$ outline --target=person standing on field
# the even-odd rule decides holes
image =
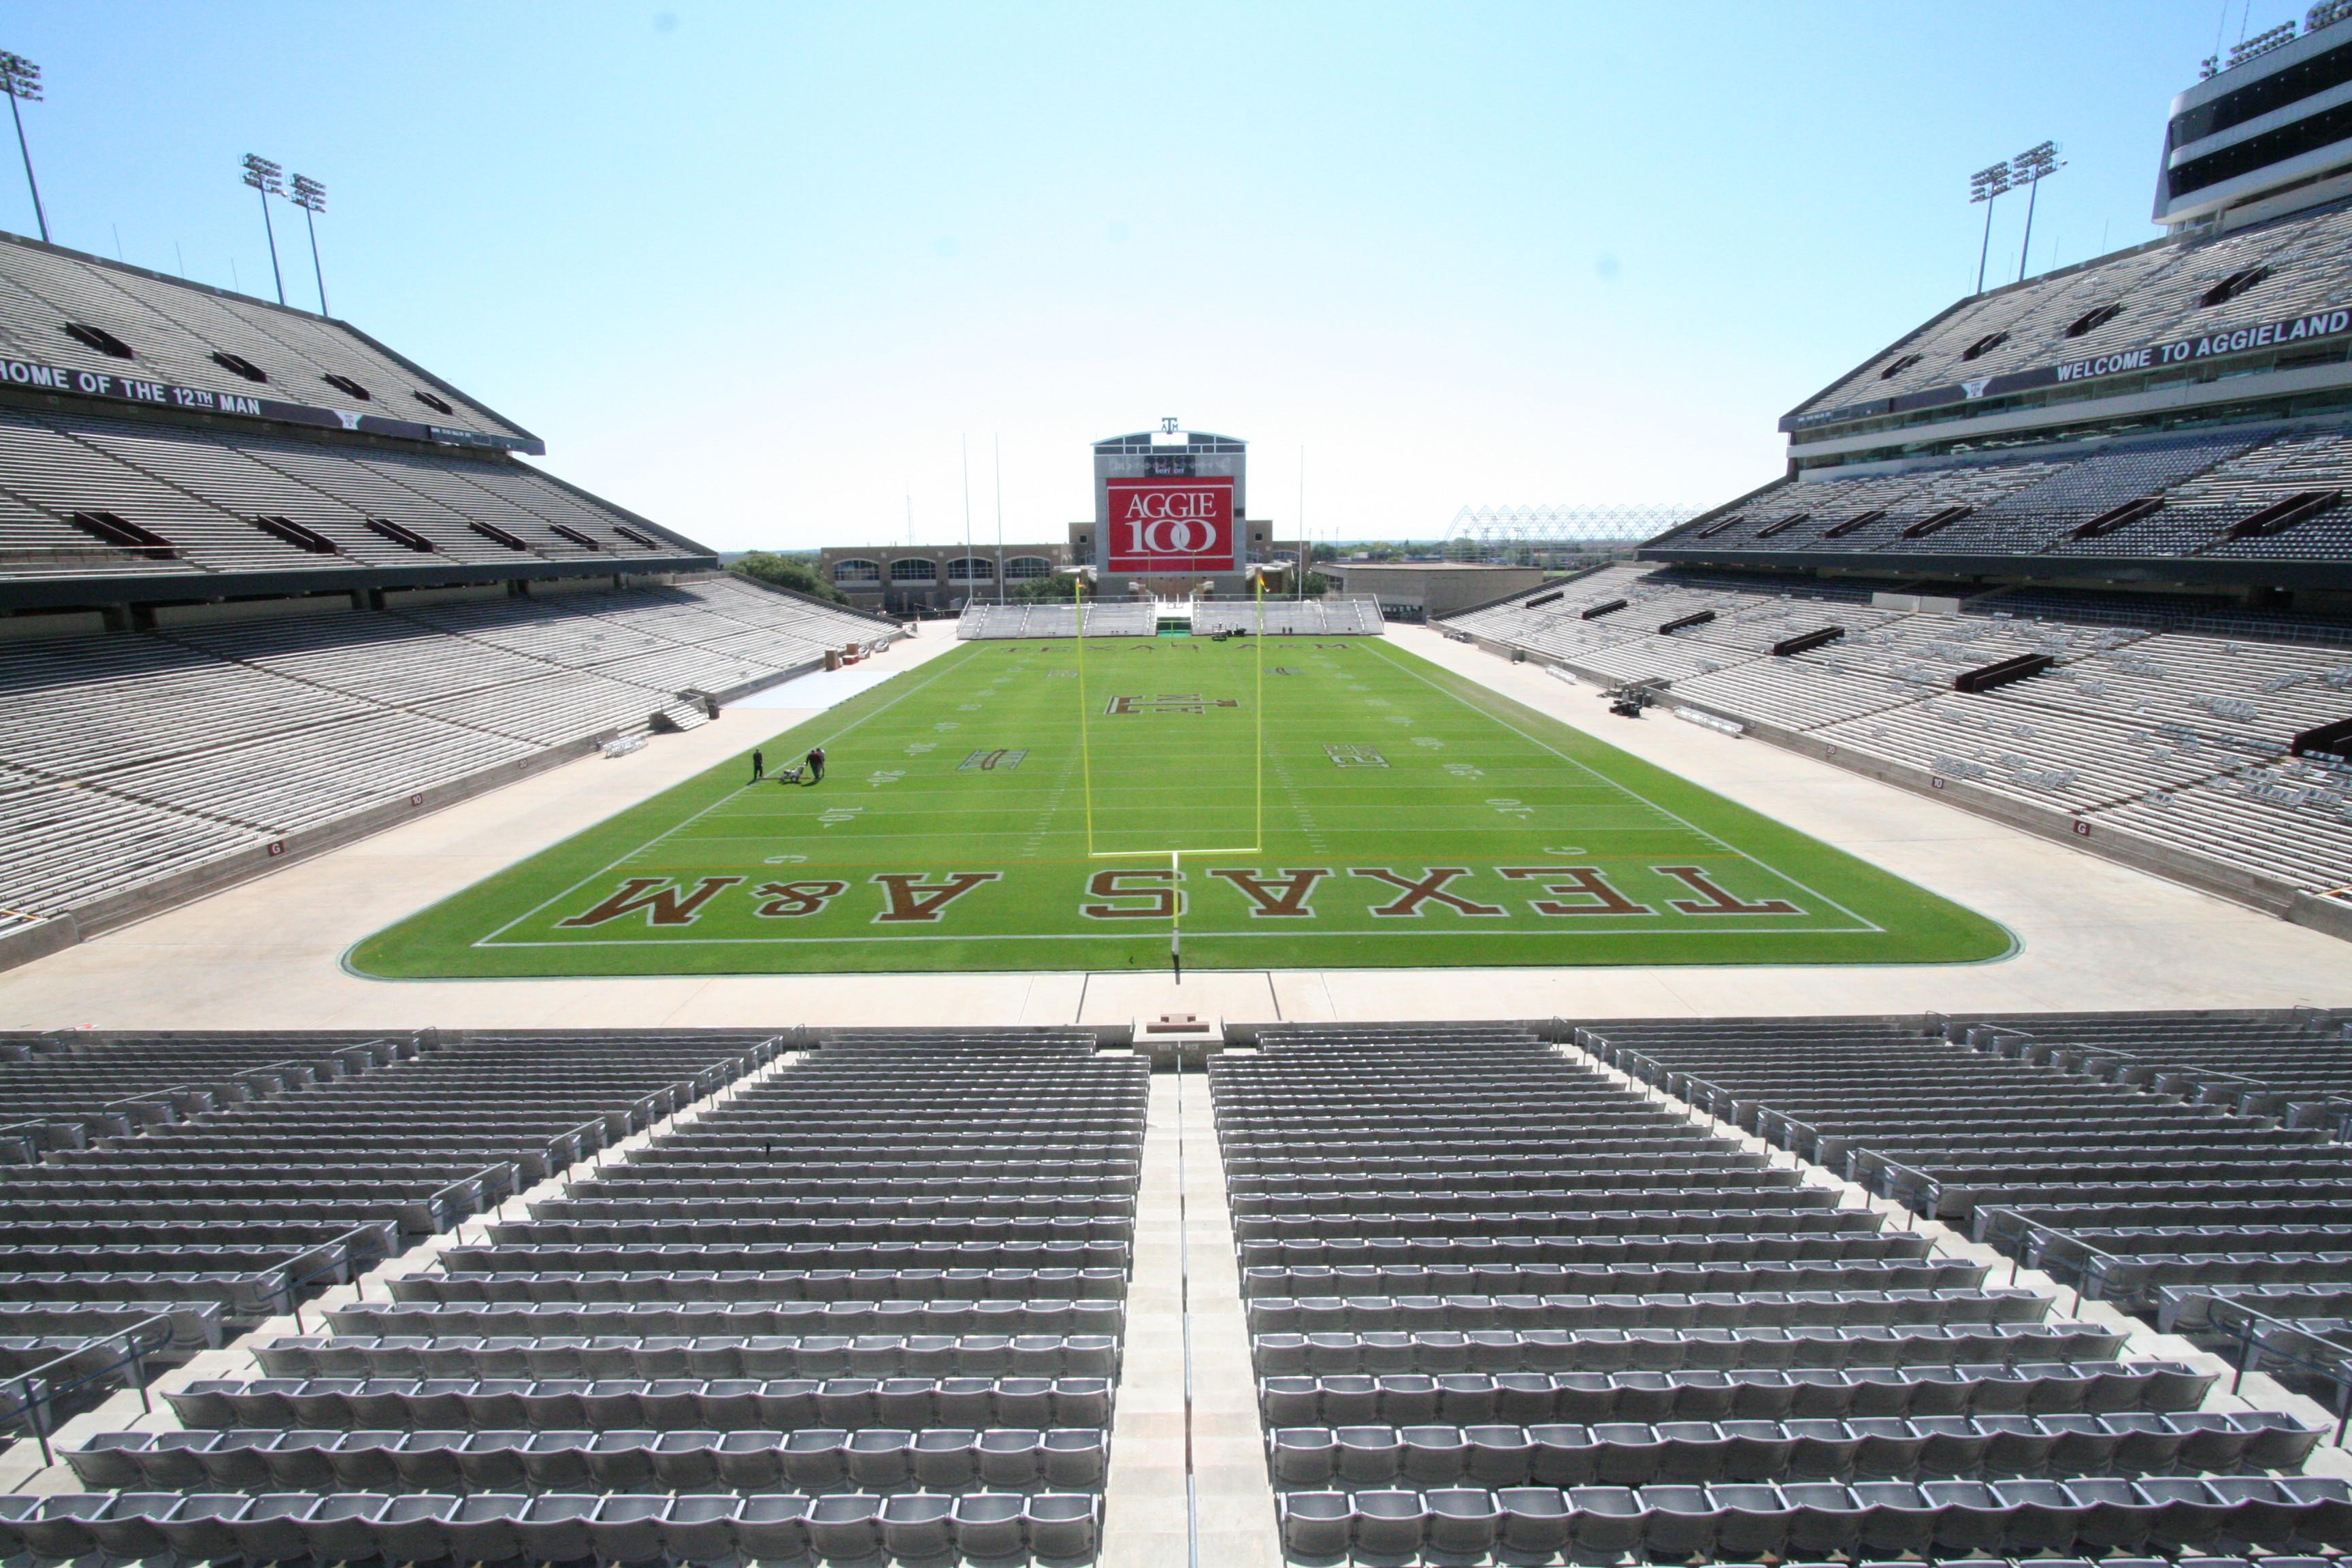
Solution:
[[[810,749],[806,756],[806,763],[810,772],[812,784],[820,783],[823,779],[826,755],[821,746]]]
[[[756,749],[751,755],[751,784],[761,782],[764,776],[764,758],[761,751]]]

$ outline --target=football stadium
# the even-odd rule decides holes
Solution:
[[[1067,453],[1095,507],[1060,542],[1014,549],[827,546],[822,595],[726,569],[692,517],[642,516],[558,476],[539,436],[353,324],[319,313],[20,235],[0,236],[0,1555],[11,1568],[964,1565],[1987,1564],[1987,1568],[2314,1568],[2352,1555],[2352,27],[2335,2],[2247,41],[2172,104],[2152,240],[1963,295],[1788,409],[1782,469],[1613,559],[1423,619],[1308,584],[1308,537],[1250,485],[1250,437],[1162,424]],[[2046,143],[1984,186],[2045,178]]]

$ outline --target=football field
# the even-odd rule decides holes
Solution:
[[[1159,638],[970,642],[764,742],[771,778],[751,784],[748,752],[360,942],[347,959],[359,973],[387,978],[1170,968],[1174,949],[1187,969],[1962,963],[2000,957],[2013,945],[2003,927],[1411,655],[1381,638]],[[822,784],[779,784],[774,770],[820,743],[829,758]]]

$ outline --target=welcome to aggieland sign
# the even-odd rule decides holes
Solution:
[[[415,441],[543,453],[543,443],[476,431],[364,415],[38,363],[0,357],[0,382],[14,387],[194,412],[223,414],[333,429],[355,430]]]
[[[2305,341],[2340,336],[2352,331],[2352,310],[2339,308],[2223,331],[2147,344],[2079,360],[2030,369],[1842,407],[1783,416],[1778,427],[1790,433],[1849,420],[1969,401],[2070,382],[2147,370]]]

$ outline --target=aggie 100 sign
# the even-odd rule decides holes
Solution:
[[[1234,509],[1234,479],[1224,476],[1204,479],[1108,479],[1106,566],[1111,573],[1234,571],[1236,559]]]

